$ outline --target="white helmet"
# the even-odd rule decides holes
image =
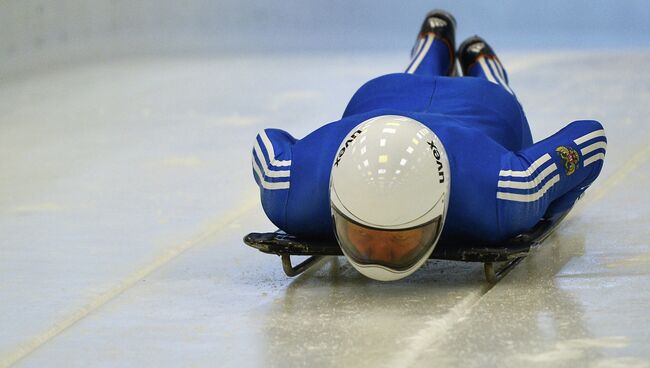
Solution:
[[[449,200],[450,174],[448,159],[443,145],[437,136],[423,124],[411,118],[393,115],[384,115],[367,120],[352,129],[341,144],[333,164],[330,181],[330,200],[335,233],[344,255],[357,270],[366,276],[376,280],[387,281],[401,279],[416,271],[430,256],[442,231]]]

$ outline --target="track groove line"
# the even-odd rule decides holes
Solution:
[[[417,360],[426,349],[437,344],[440,339],[444,339],[449,331],[459,322],[466,318],[480,301],[482,297],[488,293],[494,285],[488,285],[467,295],[458,303],[449,309],[449,311],[439,318],[434,318],[430,319],[425,323],[425,327],[417,331],[417,333],[410,338],[412,341],[408,348],[395,355],[385,366],[388,367],[410,367],[417,366]]]

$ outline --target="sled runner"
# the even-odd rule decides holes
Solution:
[[[485,276],[488,282],[495,283],[524,258],[533,249],[538,246],[553,232],[568,213],[568,211],[549,218],[542,219],[529,231],[518,235],[498,245],[451,245],[447,244],[436,247],[429,258],[434,259],[484,263]],[[285,274],[290,277],[297,276],[316,264],[317,261],[326,256],[343,256],[340,248],[334,239],[319,240],[315,239],[303,239],[287,234],[280,230],[274,232],[262,233],[250,233],[244,237],[244,243],[264,253],[280,255]],[[291,256],[310,256],[306,260],[294,266],[291,261]],[[505,264],[495,268],[495,262],[505,262]]]

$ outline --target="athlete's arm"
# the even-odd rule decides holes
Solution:
[[[568,210],[598,176],[602,168],[607,142],[602,125],[595,121],[582,120],[573,122],[555,134],[533,145],[515,153],[509,152],[503,160],[497,187],[497,194],[500,228],[504,235],[511,236],[529,229],[543,217],[550,217]]]

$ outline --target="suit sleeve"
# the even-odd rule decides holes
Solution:
[[[290,187],[291,171],[291,159],[292,147],[296,140],[286,132],[278,129],[263,129],[256,137],[252,154],[252,166],[254,179],[259,187],[262,206],[268,218],[279,228],[285,230],[287,221],[286,210]]]
[[[530,229],[542,218],[555,216],[570,208],[599,175],[603,165],[607,142],[603,128],[599,122],[585,120],[573,122],[555,134],[516,153],[508,152],[503,159],[497,186],[497,195],[499,218],[499,229],[504,237],[509,237]]]

